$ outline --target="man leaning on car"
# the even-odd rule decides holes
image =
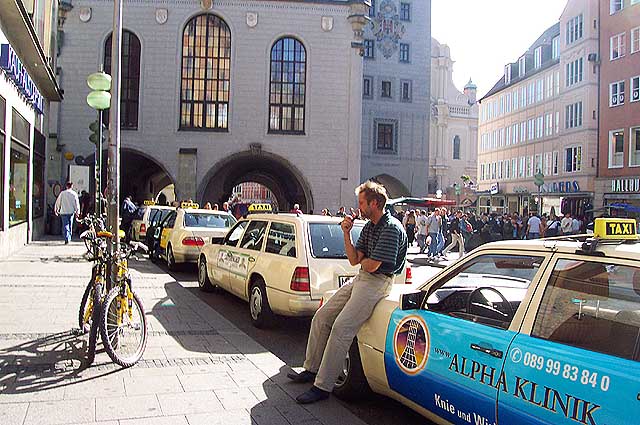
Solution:
[[[344,236],[345,250],[351,265],[361,264],[360,272],[350,281],[339,289],[316,313],[312,321],[304,365],[304,371],[300,373],[289,373],[288,377],[298,383],[315,383],[310,389],[296,398],[297,403],[307,404],[328,398],[340,373],[349,348],[360,328],[371,315],[376,304],[389,293],[393,276],[401,272],[405,262],[407,250],[407,237],[402,224],[384,208],[388,197],[385,187],[369,180],[356,189],[360,211],[363,217],[370,220],[364,227],[355,247],[351,239],[351,231],[354,217],[347,215],[341,224]]]

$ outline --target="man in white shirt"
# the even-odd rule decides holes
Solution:
[[[571,218],[571,213],[567,212],[561,222],[561,230],[563,235],[570,235],[572,232],[572,228],[573,222]]]
[[[540,236],[540,229],[541,221],[539,217],[535,214],[531,213],[530,217],[527,223],[527,239],[538,239]]]
[[[69,181],[66,185],[66,189],[59,194],[56,200],[54,210],[55,214],[61,217],[62,223],[62,234],[64,238],[65,244],[67,244],[71,241],[73,226],[73,217],[79,215],[80,209],[78,194],[73,189],[73,183]]]
[[[423,254],[427,247],[426,242],[428,234],[428,222],[425,210],[421,210],[416,222],[417,229],[416,236],[417,241],[420,248],[420,254]]]

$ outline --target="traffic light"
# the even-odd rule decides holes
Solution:
[[[100,123],[96,120],[90,124],[89,128],[91,132],[89,139],[91,143],[97,146],[101,146],[105,142],[107,141],[108,137],[108,129],[106,125]]]
[[[454,186],[455,194],[456,196],[461,194],[461,186],[459,184],[455,183],[454,182]]]
[[[540,172],[539,172],[534,175],[534,184],[539,187],[543,185],[544,185],[544,174],[543,174]]]

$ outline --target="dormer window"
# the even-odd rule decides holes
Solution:
[[[525,76],[524,75],[526,71],[526,58],[527,57],[523,56],[521,58],[520,56],[518,63],[519,73],[519,77]]]
[[[537,69],[541,67],[542,63],[542,46],[538,46],[534,51],[534,68]]]
[[[511,64],[509,64],[505,66],[504,71],[504,82],[505,84],[509,84],[511,80]]]

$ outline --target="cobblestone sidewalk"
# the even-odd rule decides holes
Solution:
[[[132,262],[134,288],[142,298],[149,326],[149,340],[143,360],[133,368],[123,369],[112,363],[99,343],[95,364],[87,369],[83,362],[87,341],[87,336],[76,337],[71,330],[77,323],[78,309],[83,290],[89,279],[91,265],[81,257],[85,247],[76,241],[66,246],[60,241],[34,242],[11,257],[0,261],[0,425],[71,424],[135,425],[152,424],[156,425],[317,424],[340,424],[359,425],[364,423],[334,400],[303,407],[296,404],[293,397],[305,389],[288,382],[285,374],[289,369],[285,364],[196,297],[170,276],[148,261]]]

